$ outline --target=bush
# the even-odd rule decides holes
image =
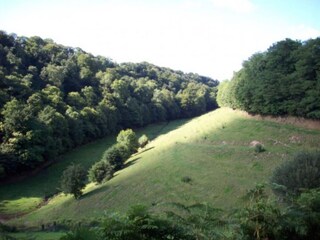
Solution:
[[[117,137],[117,143],[121,144],[125,146],[129,149],[130,153],[134,153],[137,149],[139,145],[138,142],[138,141],[134,132],[132,129],[128,129],[126,130],[121,130]]]
[[[130,157],[131,153],[127,146],[121,143],[119,143],[110,147],[104,154],[101,160],[93,165],[89,171],[88,174],[89,180],[93,182],[101,183],[104,179],[108,180],[113,177],[114,172],[123,168],[124,166],[124,162]]]
[[[190,183],[192,181],[191,177],[187,176],[185,176],[181,178],[181,181],[185,183]]]
[[[69,194],[73,194],[76,199],[80,198],[82,194],[82,189],[85,185],[86,175],[86,171],[80,166],[82,165],[70,165],[63,173],[61,179],[61,189],[64,193]]]
[[[106,151],[104,155],[102,160],[108,162],[113,167],[115,171],[122,169],[124,165],[124,163],[130,156],[131,155],[129,150],[125,145],[121,144],[115,144]]]
[[[284,216],[283,220],[285,220],[280,223],[282,227],[281,234],[278,239],[290,240],[295,239],[301,239],[316,240],[320,239],[320,189],[312,189],[314,190],[307,191],[303,193],[296,199],[295,198],[294,204],[289,207]]]
[[[281,239],[276,237],[281,233],[281,228],[279,224],[282,218],[281,212],[274,202],[269,201],[268,197],[265,193],[265,185],[257,184],[254,189],[253,189],[248,192],[247,196],[250,200],[248,206],[240,210],[238,216],[240,225],[241,239]]]
[[[65,234],[65,235],[60,238],[60,240],[88,240],[88,239],[92,240],[96,240],[101,239],[97,236],[99,235],[94,231],[88,228],[78,228],[73,231]]]
[[[18,231],[17,230],[15,226],[10,226],[3,224],[5,223],[0,222],[0,239],[2,240],[1,236],[2,237],[8,237],[6,235],[6,233],[14,232]],[[5,239],[7,238],[3,238]],[[9,237],[8,238],[9,240]]]
[[[151,215],[146,207],[141,205],[137,205],[130,208],[128,212],[125,216],[117,215],[118,214],[107,215],[101,225],[100,229],[99,229],[103,239],[118,240],[135,240],[170,239],[194,239],[186,234],[178,223],[173,224],[166,219],[162,219],[157,216]]]
[[[275,193],[285,196],[290,195],[299,195],[303,190],[316,188],[320,188],[320,152],[302,152],[295,155],[292,160],[285,163],[280,166],[273,174],[271,181],[273,184],[273,189]]]
[[[148,138],[145,134],[141,136],[138,140],[139,146],[142,148],[147,145],[147,144],[149,141],[149,139]]]
[[[130,157],[132,153],[128,148],[126,145],[121,144],[117,143],[119,144],[114,145],[115,149],[116,147],[119,153],[122,157],[124,163],[129,157]]]
[[[94,164],[89,171],[88,176],[90,181],[100,183],[105,179],[108,180],[112,178],[114,173],[114,168],[109,162],[105,161],[99,161]]]
[[[257,144],[256,146],[255,144],[254,150],[256,153],[260,153],[266,151],[262,144]]]
[[[302,193],[299,197],[297,201],[298,205],[298,209],[299,211],[304,214],[300,214],[300,218],[297,219],[303,219],[305,229],[303,233],[305,239],[311,239],[309,240],[316,239],[320,239],[320,228],[319,230],[320,222],[320,189],[312,189],[312,190]]]

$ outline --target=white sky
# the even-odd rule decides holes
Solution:
[[[265,51],[272,43],[288,38],[304,40],[320,36],[320,20],[317,12],[320,8],[320,1],[316,0],[194,0],[117,0],[57,0],[53,1],[37,0],[0,0],[0,29],[10,33],[27,36],[39,36],[43,38],[51,38],[57,43],[73,47],[78,47],[95,55],[102,55],[110,58],[117,62],[137,62],[146,61],[154,64],[188,72],[194,72],[220,80],[231,78],[234,71],[239,70],[243,61],[258,51]]]

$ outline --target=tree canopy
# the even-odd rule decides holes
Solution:
[[[303,42],[286,39],[272,45],[267,51],[252,55],[248,60],[244,62],[241,70],[235,73],[231,81],[223,82],[219,87],[217,99],[220,106],[226,106],[234,108],[238,108],[255,114],[272,115],[290,115],[315,119],[320,119],[320,37]]]
[[[64,171],[61,177],[61,181],[60,186],[62,191],[66,194],[73,194],[76,199],[80,198],[82,194],[82,190],[85,186],[86,176],[86,171],[79,164],[77,165],[71,165],[67,168]]]
[[[42,39],[38,37],[22,37],[0,31],[0,171],[0,178],[29,170],[48,160],[53,159],[58,155],[77,146],[117,132],[122,129],[144,126],[151,123],[195,116],[217,107],[215,98],[218,81],[191,73],[186,73],[156,66],[145,62],[139,63],[126,63],[118,64],[107,58],[90,54],[79,48],[73,48],[60,45],[49,39]]]

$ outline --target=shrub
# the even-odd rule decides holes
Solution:
[[[117,143],[121,144],[127,147],[131,153],[135,152],[139,146],[138,141],[134,132],[132,129],[129,129],[125,130],[121,130],[117,137]]]
[[[3,224],[5,223],[0,222],[0,239],[2,240],[1,236],[2,237],[6,237],[4,235],[6,234],[4,233],[17,232],[17,230],[15,226],[10,226]]]
[[[67,233],[59,239],[62,240],[88,240],[88,239],[92,240],[96,240],[100,239],[98,236],[98,234],[92,230],[88,228],[85,228],[81,227],[83,228],[78,228],[71,232]]]
[[[284,216],[284,221],[281,222],[282,228],[281,234],[278,239],[286,239],[290,240],[295,239],[301,239],[316,240],[320,239],[320,228],[319,230],[320,222],[320,189],[313,189],[302,193],[296,200],[295,198],[294,204],[289,207]]]
[[[112,178],[114,173],[114,168],[109,162],[105,161],[98,161],[100,162],[96,162],[91,168],[88,173],[89,180],[93,182],[101,183],[104,179],[108,180]]]
[[[304,222],[305,230],[303,233],[306,240],[307,239],[311,239],[309,240],[316,239],[320,239],[320,228],[319,230],[320,222],[320,189],[312,189],[312,190],[302,193],[299,197],[297,201],[299,210],[304,214],[302,218]],[[300,218],[301,216],[302,214],[300,214]]]
[[[265,193],[265,186],[260,184],[259,183],[256,187],[248,192],[247,196],[250,200],[248,206],[240,210],[238,217],[239,219],[241,235],[241,239],[275,239],[279,239],[277,237],[281,231],[281,228],[279,224],[282,217],[280,210],[277,207],[275,203],[270,201]]]
[[[271,178],[271,182],[273,183],[273,189],[275,193],[282,195],[299,195],[302,190],[308,189],[319,188],[320,186],[320,152],[302,152],[295,155],[292,160],[287,162],[283,164],[277,169],[276,169]]]
[[[80,166],[82,165],[70,165],[63,173],[61,179],[61,189],[64,193],[69,194],[73,194],[76,199],[80,198],[82,194],[82,189],[85,185],[86,175],[86,171]]]
[[[122,169],[124,165],[124,162],[128,159],[130,155],[130,151],[129,150],[125,145],[121,144],[115,144],[106,151],[104,155],[102,160],[108,162],[113,167],[115,171]]]
[[[115,149],[116,147],[119,153],[122,157],[124,163],[129,157],[130,157],[132,153],[128,148],[126,145],[121,144],[117,143],[119,144],[114,145]]]
[[[140,239],[138,240],[167,239],[195,239],[190,237],[186,234],[178,223],[172,224],[168,220],[159,218],[158,216],[151,215],[146,207],[141,205],[137,205],[130,208],[129,212],[124,216],[114,214],[106,216],[99,229],[103,239],[118,240],[133,240]]]
[[[185,183],[189,183],[193,180],[188,176],[185,176],[181,178],[181,181]]]
[[[256,153],[260,153],[266,151],[262,144],[256,144],[254,148],[254,150]]]
[[[186,205],[182,203],[172,202],[168,204],[168,211],[165,211],[167,218],[173,222],[173,223],[178,224],[182,227],[185,234],[191,237],[191,239],[226,239],[221,236],[221,230],[224,223],[222,216],[222,210],[213,207],[209,204],[205,203],[197,203],[189,205]]]
[[[145,134],[141,136],[138,140],[139,146],[142,148],[147,145],[147,144],[149,141],[149,139],[148,138]]]

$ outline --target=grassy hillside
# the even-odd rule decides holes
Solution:
[[[320,143],[320,131],[310,130],[268,121],[256,120],[241,113],[227,109],[219,109],[188,121],[171,122],[165,134],[161,134],[146,146],[145,150],[132,156],[128,163],[128,167],[116,173],[115,177],[106,183],[100,185],[88,184],[83,197],[77,201],[71,197],[61,194],[51,199],[48,204],[20,218],[11,221],[16,224],[35,225],[65,219],[81,219],[102,216],[105,211],[125,211],[132,205],[140,203],[150,206],[156,211],[160,211],[163,207],[162,203],[175,201],[189,204],[197,202],[207,202],[217,207],[228,209],[239,206],[242,202],[241,197],[245,194],[246,190],[258,183],[267,181],[274,168],[284,161],[291,155],[300,150],[307,150],[316,149]],[[265,146],[266,151],[262,153],[256,153],[250,145],[253,140],[260,141]],[[192,180],[188,184],[182,181],[182,177],[188,177]],[[152,126],[145,130],[147,132],[155,132]]]
[[[87,170],[93,163],[101,158],[103,152],[109,144],[109,147],[113,142],[114,137],[108,137],[84,146],[66,154],[61,157],[58,162],[43,170],[38,174],[16,183],[0,186],[0,214],[21,214],[35,209],[48,196],[55,194],[59,190],[57,190],[62,171],[72,163],[80,162]]]
[[[100,160],[103,153],[108,147],[115,143],[115,136],[109,136],[78,148],[64,155],[55,163],[49,167],[40,171],[37,175],[30,177],[18,182],[0,186],[0,217],[4,218],[14,216],[18,216],[27,212],[33,211],[41,205],[43,205],[46,198],[53,195],[58,192],[60,178],[63,170],[73,163],[81,163],[85,169],[89,169],[93,163]],[[144,133],[148,134],[149,138],[154,138],[160,134],[163,134],[170,131],[185,122],[185,120],[180,120],[169,123],[164,122],[157,124],[153,124],[143,129],[137,129],[137,135]]]

